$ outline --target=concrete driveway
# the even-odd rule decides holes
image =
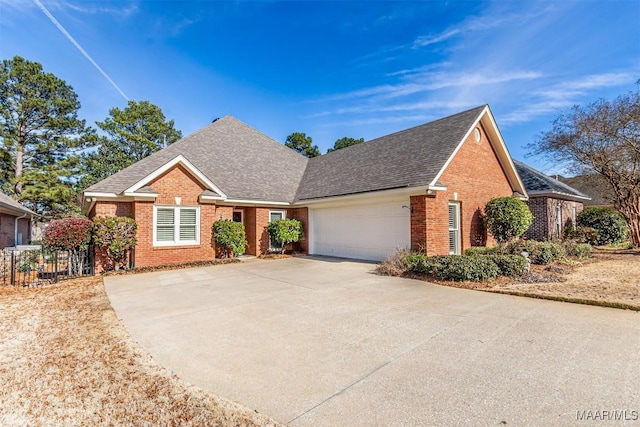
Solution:
[[[414,280],[384,277],[371,274],[375,265],[334,259],[294,258],[105,278],[105,283],[112,305],[134,338],[155,360],[187,381],[223,397],[234,400],[292,426],[596,425],[602,423],[603,411],[616,412],[617,424],[640,424],[640,315],[636,312],[506,296],[437,286]]]

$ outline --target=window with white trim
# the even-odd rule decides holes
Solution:
[[[269,222],[285,219],[285,211],[281,210],[270,210],[269,213]],[[280,250],[283,248],[282,247],[281,243],[274,240],[270,238],[270,248],[268,248],[272,251]]]
[[[200,207],[166,206],[154,206],[153,231],[153,246],[190,245],[199,244],[200,228]]]
[[[449,218],[449,253],[452,255],[458,255],[461,253],[460,230],[460,202],[448,202]]]

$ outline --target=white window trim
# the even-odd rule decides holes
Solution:
[[[448,254],[453,255],[459,255],[462,253],[461,242],[461,206],[460,202],[454,202],[448,202],[448,206],[455,206],[456,213],[457,227],[453,230],[449,226],[448,230],[450,234],[451,231],[455,231],[456,242],[455,243],[457,251],[451,251],[451,247]]]
[[[200,206],[187,206],[165,205],[154,205],[153,210],[153,221],[152,225],[153,235],[153,247],[182,246],[191,246],[200,244]],[[157,209],[173,209],[175,213],[174,218],[174,241],[157,241]],[[196,209],[196,240],[188,241],[180,241],[179,238],[180,226],[179,228],[180,220],[179,212],[183,209]]]
[[[244,224],[245,220],[245,216],[244,209],[240,209],[236,208],[233,211],[233,213],[240,213],[241,215],[241,223]],[[233,217],[232,218],[233,220]]]
[[[282,215],[282,219],[286,219],[286,211],[284,210],[269,210],[269,222],[271,222],[271,214],[274,213],[281,213]],[[280,250],[283,248],[273,246],[272,243],[271,239],[269,239],[269,250],[272,251]]]

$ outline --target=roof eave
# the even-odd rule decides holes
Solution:
[[[530,197],[549,197],[562,199],[572,201],[576,201],[581,202],[591,200],[591,198],[586,196],[581,196],[562,192],[554,191],[530,191],[529,194]]]

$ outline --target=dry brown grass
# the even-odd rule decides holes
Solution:
[[[610,251],[596,253],[593,258],[580,267],[562,271],[556,270],[563,280],[559,282],[535,283],[510,283],[497,285],[493,289],[498,290],[520,292],[533,295],[554,297],[586,302],[605,303],[626,308],[636,308],[640,310],[640,251],[627,251],[616,252]]]
[[[276,426],[274,421],[234,403],[218,398],[195,387],[190,386],[156,364],[134,344],[111,308],[100,277],[91,277],[34,289],[0,288],[0,415],[0,426],[90,426]]]

